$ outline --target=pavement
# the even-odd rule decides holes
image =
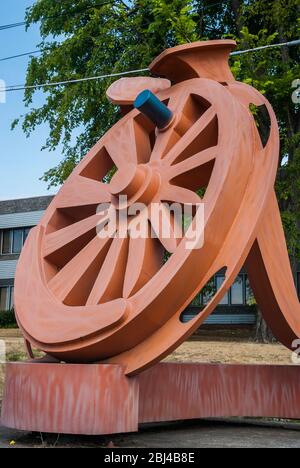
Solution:
[[[269,423],[262,423],[262,425],[254,425],[255,421],[247,423],[219,421],[201,421],[178,423],[164,425],[153,425],[141,428],[140,433],[109,436],[97,436],[92,437],[86,436],[46,435],[13,431],[0,426],[0,448],[104,448],[108,446],[119,448],[194,448],[300,448],[300,425],[294,425],[283,427],[281,423],[274,427],[269,427]]]

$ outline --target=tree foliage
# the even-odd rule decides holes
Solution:
[[[107,74],[147,67],[153,58],[167,47],[203,39],[235,38],[241,50],[300,38],[300,9],[299,0],[114,0],[39,0],[27,11],[26,20],[28,26],[39,21],[42,40],[40,46],[44,52],[38,57],[32,58],[28,66],[27,85]],[[232,57],[232,69],[237,79],[253,85],[271,101],[279,121],[281,137],[281,151],[277,182],[277,191],[291,255],[295,261],[300,255],[299,221],[300,215],[300,132],[299,105],[292,102],[292,82],[300,77],[300,46],[291,48],[283,47]],[[25,92],[25,103],[29,109],[21,124],[27,136],[45,121],[49,124],[50,132],[44,147],[53,151],[60,143],[63,147],[63,159],[59,166],[51,169],[44,175],[44,179],[52,186],[61,184],[79,161],[93,145],[119,117],[115,108],[108,103],[105,94],[107,88],[113,80],[105,79],[101,81],[90,81],[44,89],[46,98],[43,106],[35,108],[33,104],[35,91],[31,88]]]

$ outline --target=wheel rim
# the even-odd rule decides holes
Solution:
[[[194,79],[159,93],[160,99],[168,102],[169,107],[176,112],[177,118],[170,128],[155,136],[153,126],[137,111],[131,112],[100,140],[74,172],[49,208],[40,225],[32,235],[22,254],[19,267],[19,285],[24,284],[24,274],[29,256],[35,257],[36,263],[31,275],[35,277],[40,291],[39,297],[31,301],[30,306],[35,313],[34,325],[28,318],[22,301],[16,295],[18,320],[27,338],[42,349],[63,359],[87,362],[107,358],[118,359],[118,355],[140,344],[186,306],[203,280],[205,267],[212,264],[222,241],[222,233],[227,234],[240,205],[232,195],[232,182],[236,180],[237,167],[242,168],[235,194],[243,193],[248,180],[253,158],[252,121],[245,111],[223,86],[208,79]],[[112,203],[116,194],[126,193],[135,201],[144,201],[148,206],[154,203],[171,202],[196,204],[202,201],[194,191],[202,187],[207,188],[203,200],[205,207],[205,225],[216,244],[189,285],[181,286],[188,271],[205,253],[201,248],[199,255],[186,249],[186,237],[178,241],[159,238],[158,227],[149,222],[149,228],[157,231],[158,239],[100,239],[96,234],[96,227],[99,220],[96,210],[100,203]],[[231,211],[220,227],[216,221],[226,203],[231,203]],[[85,320],[93,322],[88,315],[98,311],[97,322],[83,330],[80,324]],[[76,326],[67,333],[63,332],[68,323],[68,314],[76,314]],[[110,185],[102,181],[115,165],[118,170]],[[234,129],[242,119],[244,130],[236,136]],[[173,254],[167,263],[163,262],[164,249]],[[132,169],[133,177],[125,180],[129,165]],[[112,312],[110,321],[106,317],[109,306]],[[50,304],[52,308],[52,316],[45,310]],[[176,291],[172,299],[169,295],[170,288]],[[219,235],[212,232],[219,227]],[[50,325],[46,330],[45,319]]]

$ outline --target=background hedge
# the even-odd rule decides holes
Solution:
[[[0,328],[18,328],[15,316],[14,310],[10,310],[12,311],[0,311]]]

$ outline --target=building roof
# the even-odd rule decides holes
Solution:
[[[42,196],[40,197],[36,197],[20,199],[0,201],[0,215],[19,213],[25,213],[37,211],[43,211],[47,209],[52,200],[53,200],[54,196]]]

